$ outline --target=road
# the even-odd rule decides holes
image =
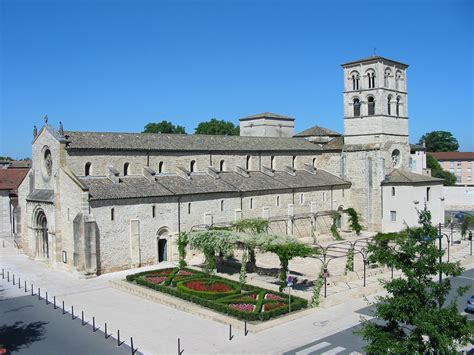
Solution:
[[[307,355],[311,354],[332,355],[337,354],[344,355],[348,354],[355,355],[364,353],[363,348],[365,344],[361,338],[353,333],[362,326],[360,324],[341,331],[332,335],[304,345],[285,353],[285,355]],[[452,289],[447,298],[448,303],[456,298],[456,289],[461,286],[470,286],[469,291],[463,296],[457,299],[458,310],[462,314],[466,314],[471,321],[474,321],[474,314],[466,313],[465,310],[467,298],[474,293],[474,269],[468,269],[461,276],[451,279]],[[366,307],[356,311],[363,316],[373,316],[372,307]],[[474,352],[473,349],[469,353]]]
[[[81,314],[73,320],[71,314],[66,311],[65,315],[59,307],[55,309],[51,303],[47,304],[43,297],[40,301],[37,296],[31,296],[31,293],[25,293],[0,277],[0,344],[14,354],[84,355],[85,354],[131,354],[131,348],[125,344],[118,346],[117,340],[111,337],[105,339],[104,333],[100,330],[93,332],[90,324],[82,325]]]

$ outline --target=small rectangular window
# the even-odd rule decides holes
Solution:
[[[114,208],[111,208],[111,221],[114,221]]]
[[[390,216],[391,222],[396,222],[397,218],[397,212],[395,211],[390,211]]]
[[[280,196],[277,196],[276,199],[276,206],[279,207],[280,207]]]
[[[220,211],[223,212],[224,210],[224,200],[221,200],[220,203]]]
[[[253,210],[253,198],[250,198],[249,205],[251,210],[252,208]]]
[[[188,203],[187,206],[187,213],[190,214],[191,212],[191,203]]]
[[[395,187],[392,187],[392,196],[395,196],[396,194],[396,192]]]
[[[156,216],[156,206],[152,206],[152,217],[155,218]]]
[[[304,195],[302,192],[300,195],[300,204],[304,204]]]
[[[427,187],[426,192],[426,201],[429,201],[430,199],[430,187]]]

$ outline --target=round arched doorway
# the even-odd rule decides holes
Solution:
[[[164,227],[158,230],[156,234],[157,240],[157,260],[159,263],[164,261],[168,261],[168,245],[169,233],[168,228]]]
[[[50,257],[49,248],[48,228],[48,224],[46,216],[43,210],[38,209],[35,215],[34,224],[34,228],[36,236],[35,235],[36,241],[36,247],[37,245],[36,251],[37,257],[44,258],[48,259]]]

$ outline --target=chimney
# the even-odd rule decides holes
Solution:
[[[108,166],[108,172],[107,177],[114,183],[119,183],[120,181],[119,176],[120,172],[112,166]]]
[[[155,180],[155,178],[156,172],[152,169],[148,167],[143,167],[142,170],[142,174],[146,180],[154,182]]]

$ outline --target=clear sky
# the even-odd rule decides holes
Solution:
[[[296,132],[316,124],[343,132],[342,63],[372,55],[376,46],[376,54],[410,64],[408,75],[410,140],[415,143],[423,133],[434,130],[449,130],[459,140],[462,150],[474,151],[473,104],[473,35],[474,0],[339,1],[335,0],[317,1],[287,0],[283,1],[173,0],[166,1],[40,0],[1,0],[1,31],[0,154],[20,158],[31,156],[32,125],[41,127],[45,113],[55,127],[61,120],[66,130],[141,132],[146,123],[167,120],[185,126],[188,133],[192,133],[199,122],[215,117],[238,123],[238,118],[266,111],[296,117]]]

